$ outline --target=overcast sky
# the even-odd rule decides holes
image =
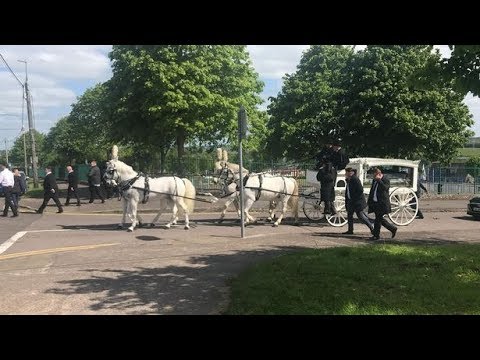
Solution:
[[[68,114],[72,104],[86,89],[111,77],[110,62],[107,55],[111,49],[111,45],[45,45],[17,45],[0,46],[0,52],[21,81],[25,81],[25,64],[16,60],[28,60],[29,83],[33,99],[36,130],[46,133],[63,116]],[[282,86],[282,77],[287,73],[293,73],[299,61],[302,51],[309,47],[305,45],[252,45],[248,47],[254,67],[265,84],[263,97],[276,96]],[[9,149],[22,129],[22,89],[19,83],[0,60],[0,149],[5,150],[4,138],[8,140]],[[474,117],[475,124],[472,130],[480,137],[480,99],[468,95],[465,101]],[[438,46],[443,56],[449,56],[448,46]],[[25,108],[24,115],[24,124],[27,129],[28,125]]]

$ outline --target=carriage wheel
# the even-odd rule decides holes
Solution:
[[[303,211],[306,217],[311,221],[319,221],[323,219],[325,215],[324,214],[324,205],[320,201],[320,194],[318,190],[310,193],[306,195],[304,199],[303,206]]]
[[[418,212],[418,199],[415,193],[412,189],[406,188],[397,188],[391,193],[390,198],[391,205],[392,211],[388,216],[391,220],[391,221],[397,225],[402,226],[410,224],[415,218]]]
[[[334,202],[334,206],[336,211],[336,215],[326,215],[326,218],[329,224],[335,227],[339,227],[343,226],[348,223],[347,217],[347,213],[345,205],[345,200],[343,196],[336,196]]]

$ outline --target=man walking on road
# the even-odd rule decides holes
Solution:
[[[101,186],[101,173],[99,168],[95,160],[91,160],[91,168],[88,174],[88,178],[90,194],[90,198],[89,203],[93,203],[95,197],[95,193],[101,200],[103,204],[105,201],[104,197],[101,191],[100,184]]]
[[[70,197],[71,198],[73,194],[77,200],[77,206],[81,206],[80,200],[78,194],[78,178],[71,165],[68,165],[66,168],[68,172],[68,187],[66,201],[65,206],[69,206],[70,201]]]
[[[14,185],[14,176],[12,172],[7,168],[6,164],[0,163],[0,184],[3,188],[5,196],[5,204],[2,217],[7,217],[9,207],[13,213],[12,217],[18,217],[18,212],[17,207],[12,197],[12,193]]]
[[[44,190],[44,200],[41,206],[36,212],[42,214],[50,199],[53,199],[58,208],[57,213],[62,213],[63,209],[59,200],[58,194],[59,192],[55,177],[52,173],[52,168],[49,166],[45,168],[46,174],[43,184]]]

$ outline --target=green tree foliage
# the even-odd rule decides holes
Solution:
[[[429,161],[440,161],[447,164],[456,155],[457,149],[462,146],[473,133],[468,129],[473,123],[472,117],[469,113],[467,106],[462,103],[463,95],[452,88],[452,83],[447,81],[439,82],[429,89],[424,87],[417,88],[412,80],[423,69],[440,60],[439,54],[432,53],[432,46],[368,46],[365,50],[357,53],[349,66],[349,76],[345,85],[344,109],[340,131],[347,147],[351,153],[366,156],[420,158]]]
[[[480,45],[449,45],[450,49],[452,50],[451,57],[443,61],[442,65],[445,77],[453,79],[457,89],[465,95],[469,92],[472,92],[474,96],[480,96]]]
[[[267,143],[267,153],[273,158],[287,157],[293,159],[311,158],[331,134],[332,130],[338,128],[339,112],[339,103],[343,91],[340,87],[345,76],[347,60],[353,56],[353,49],[342,46],[311,46],[303,55],[295,73],[284,76],[284,85],[280,94],[272,99],[268,109],[270,116],[268,126],[271,130]]]
[[[77,102],[72,105],[72,109],[69,116],[60,119],[47,135],[46,145],[46,150],[48,155],[47,159],[50,164],[63,164],[89,161],[93,159],[100,161],[107,160],[111,147],[115,141],[111,134],[110,123],[106,114],[108,107],[106,103],[105,88],[103,84],[99,84],[86,90],[84,94],[77,99]]]
[[[441,161],[447,163],[472,134],[468,127],[474,124],[467,107],[462,103],[463,94],[454,91],[450,81],[439,81],[435,87],[427,88],[414,85],[426,79],[418,79],[419,74],[426,74],[424,69],[440,61],[439,55],[432,53],[430,46],[368,46],[365,50],[354,53],[348,48],[327,46],[313,47],[303,55],[300,65],[294,75],[287,77],[281,94],[273,100],[270,108],[271,124],[274,130],[268,146],[272,149],[277,138],[289,144],[282,144],[281,153],[273,154],[297,159],[308,155],[313,156],[318,150],[321,142],[328,131],[341,138],[350,157],[363,156],[421,158],[428,161]],[[318,51],[317,57],[311,55]]]
[[[476,168],[480,168],[480,156],[474,156],[469,159],[466,164],[466,167]]]
[[[24,167],[24,140],[23,135],[20,135],[15,141],[10,151],[9,156],[9,161],[16,166]],[[45,135],[35,130],[34,131],[36,153],[40,163],[44,159],[46,154],[44,148]],[[25,145],[27,157],[27,162],[30,167],[32,154],[31,145],[31,138],[28,130],[25,134]]]
[[[116,136],[122,140],[145,144],[146,150],[160,152],[163,160],[170,148],[175,144],[180,161],[185,153],[185,145],[190,141],[198,140],[215,144],[236,139],[237,129],[237,112],[240,105],[244,105],[249,115],[252,137],[245,146],[258,146],[265,137],[266,131],[263,114],[255,109],[261,102],[259,95],[263,87],[252,67],[245,46],[205,45],[152,45],[148,46],[114,46],[110,56],[113,63],[113,78],[108,82],[109,102],[112,108],[111,119]]]

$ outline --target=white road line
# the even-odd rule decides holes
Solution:
[[[46,232],[56,232],[75,231],[79,231],[77,230],[63,229],[60,229],[56,230],[40,230],[22,231],[18,232],[15,234],[2,244],[0,246],[0,255],[4,252],[27,233]],[[79,229],[82,230],[87,230],[85,229]]]
[[[1,245],[0,246],[0,254],[2,254],[4,252],[18,240],[24,236],[27,232],[28,231],[22,231],[18,232],[6,241]]]

